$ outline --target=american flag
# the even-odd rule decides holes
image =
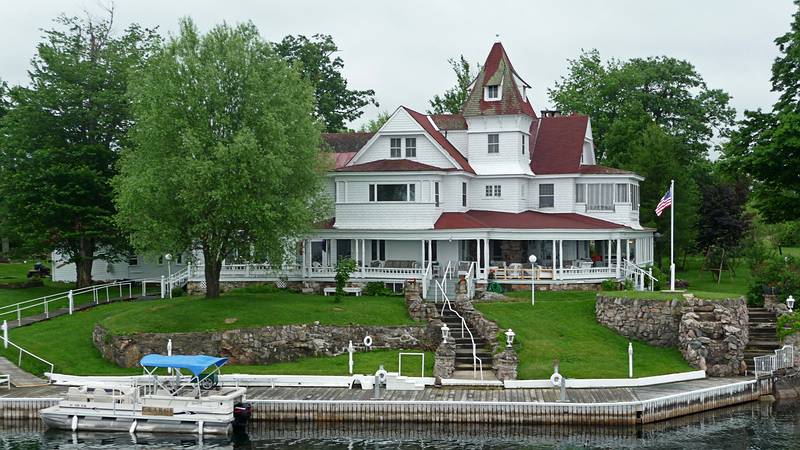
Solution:
[[[656,216],[661,216],[662,212],[668,207],[672,206],[672,193],[670,188],[664,195],[658,204],[655,210]]]

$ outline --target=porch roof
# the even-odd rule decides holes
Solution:
[[[374,172],[397,171],[448,171],[456,169],[447,169],[434,166],[407,159],[383,159],[365,163],[337,168],[336,170],[340,172]]]
[[[578,229],[619,230],[629,230],[633,228],[619,224],[574,213],[544,213],[530,210],[518,213],[501,212],[478,210],[471,210],[462,213],[454,212],[446,212],[440,215],[434,226],[434,229],[461,229],[484,228],[515,229],[567,229],[574,230]]]

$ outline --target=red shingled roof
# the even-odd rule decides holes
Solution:
[[[582,215],[574,213],[545,213],[534,211],[526,211],[519,213],[500,212],[477,210],[471,210],[463,213],[451,212],[442,213],[436,222],[434,228],[439,229],[505,228],[510,229],[615,229],[629,229],[626,226]]]
[[[347,133],[322,133],[323,140],[327,145],[331,147],[332,151],[337,153],[346,152],[357,152],[370,140],[375,133],[367,132],[351,132]]]
[[[437,142],[457,163],[464,171],[471,173],[475,173],[467,160],[442,134],[436,130],[431,122],[426,115],[420,113],[403,106],[403,107],[409,115],[417,121],[430,136],[434,138]]]
[[[635,173],[630,171],[599,165],[584,165],[580,167],[580,173],[585,174],[633,174]]]
[[[537,175],[546,174],[579,173],[581,169],[581,157],[583,149],[583,145],[589,118],[581,115],[571,115],[556,117],[544,117],[539,119],[538,131],[532,153],[531,170]],[[535,122],[531,130],[532,136],[534,131]]]
[[[433,166],[406,159],[384,159],[380,160],[338,168],[337,171],[344,172],[363,172],[408,171],[437,171],[454,170],[452,169],[446,169]]]
[[[463,115],[479,115],[526,114],[536,119],[536,114],[531,104],[521,93],[514,80],[515,75],[524,85],[529,87],[515,71],[505,50],[501,43],[496,42],[492,47],[471,91],[462,108]],[[502,84],[501,100],[496,101],[484,101],[484,88],[490,84]]]
[[[347,165],[357,152],[345,152],[333,153],[335,164],[334,168],[338,169]]]
[[[462,114],[434,114],[429,116],[440,130],[467,130],[467,123]]]

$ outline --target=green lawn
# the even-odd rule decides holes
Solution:
[[[10,331],[11,340],[26,349],[54,363],[56,372],[75,374],[116,374],[135,373],[139,371],[118,367],[104,360],[91,342],[91,334],[95,323],[105,323],[116,333],[140,330],[166,332],[203,330],[297,323],[310,323],[317,320],[324,324],[362,324],[399,325],[415,323],[408,316],[401,297],[348,297],[341,303],[334,303],[333,297],[285,293],[260,293],[243,290],[229,293],[216,300],[207,300],[193,297],[106,305]],[[249,373],[288,373],[341,374],[341,358],[312,358],[308,360],[271,366],[234,368]],[[377,352],[364,362],[368,366],[383,362],[387,368],[396,366],[396,352],[386,355],[386,360]],[[45,367],[29,359],[23,359],[23,368],[39,374]],[[18,353],[0,349],[0,353],[16,362]],[[409,369],[419,370],[419,364],[410,362]],[[225,323],[225,319],[238,319],[231,323]],[[372,373],[373,369],[366,367],[365,371]]]
[[[750,281],[750,273],[748,268],[744,261],[740,260],[738,264],[734,266],[735,271],[735,275],[729,271],[723,271],[721,279],[718,285],[715,273],[707,271],[699,272],[704,260],[703,256],[690,256],[686,258],[686,266],[684,270],[676,270],[676,278],[686,280],[689,282],[688,292],[700,291],[705,292],[716,292],[746,295]],[[665,279],[661,282],[662,289],[669,289],[669,261],[665,260]]]
[[[408,316],[403,298],[399,297],[346,296],[341,303],[335,303],[333,296],[310,295],[287,292],[266,292],[252,288],[230,292],[217,299],[208,299],[196,297],[187,297],[163,301],[138,303],[130,308],[123,308],[102,318],[100,322],[115,334],[142,332],[160,332],[166,330],[173,332],[206,331],[276,325],[311,323],[318,321],[324,325],[403,325],[416,323]]]
[[[553,372],[553,359],[558,358],[560,362],[560,372],[570,378],[626,378],[628,374],[628,339],[595,322],[595,292],[537,292],[536,305],[530,306],[530,291],[511,293],[513,301],[476,303],[476,307],[503,329],[512,328],[516,334],[515,347],[519,354],[520,364],[517,372],[520,379],[547,379]],[[684,361],[678,349],[657,347],[634,341],[634,377],[649,376],[694,370]],[[505,343],[505,337],[501,335],[499,339]]]

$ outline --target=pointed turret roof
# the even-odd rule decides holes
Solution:
[[[471,91],[462,108],[462,112],[464,117],[487,115],[525,114],[535,118],[536,114],[532,106],[522,91],[522,87],[530,87],[515,71],[501,42],[496,42],[492,47],[483,66],[474,83]],[[494,101],[488,101],[484,99],[484,88],[491,85],[500,85],[501,99]]]

